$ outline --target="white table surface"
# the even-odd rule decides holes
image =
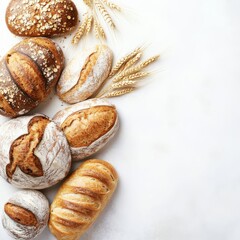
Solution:
[[[117,106],[121,119],[121,129],[112,142],[94,157],[110,161],[116,168],[120,176],[120,184],[110,204],[92,227],[81,239],[86,240],[240,240],[240,106],[240,0],[141,0],[135,1],[119,0],[120,5],[125,7],[126,11],[124,15],[117,18],[119,32],[108,43],[118,58],[141,44],[149,44],[145,57],[161,53],[161,61],[152,67],[157,72],[147,80],[148,84],[134,93],[112,100]],[[1,0],[0,5],[0,55],[3,56],[20,38],[14,37],[6,28],[4,18],[7,0]],[[69,39],[57,39],[67,58],[71,58],[74,52],[81,52],[82,49],[95,43],[91,38],[82,41],[78,48],[70,46]],[[62,103],[55,96],[34,111],[44,113],[52,117],[56,111],[63,108]],[[16,189],[0,178],[0,204],[1,208]],[[51,202],[59,186],[43,191]],[[36,239],[41,240],[50,240],[54,239],[47,229]],[[0,224],[0,240],[10,240]],[[81,2],[76,0],[81,15],[82,11]],[[7,119],[0,117],[1,123]]]

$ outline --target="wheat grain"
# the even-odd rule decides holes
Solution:
[[[112,19],[112,18],[104,6],[100,1],[96,0],[95,0],[95,4],[101,14],[106,22],[110,27],[114,29],[115,27],[115,25]]]
[[[121,11],[121,9],[118,5],[107,0],[102,0],[102,2],[110,8],[118,11]]]
[[[77,44],[80,40],[83,35],[84,35],[88,20],[88,17],[86,17],[83,21],[83,22],[79,27],[72,40],[72,42],[73,44]]]
[[[115,97],[119,96],[124,95],[131,92],[136,88],[132,87],[128,87],[120,90],[115,90],[105,94],[100,97],[103,98],[103,97],[106,98]]]
[[[117,74],[115,73],[118,73],[120,69],[123,65],[127,64],[128,61],[133,58],[138,54],[140,53],[142,49],[140,48],[138,48],[136,49],[132,52],[119,60],[116,64],[112,69],[109,76],[111,77],[115,75]]]

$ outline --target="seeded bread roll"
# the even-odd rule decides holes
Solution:
[[[74,57],[66,67],[63,72],[59,81],[57,85],[57,93],[60,98],[64,101],[71,104],[80,102],[85,100],[93,95],[107,78],[110,72],[112,64],[113,56],[111,49],[104,45],[98,45],[92,49],[87,50],[82,52]]]
[[[4,210],[2,216],[2,223],[4,228],[12,238],[16,239],[20,239],[29,240],[34,238],[40,234],[44,229],[47,225],[49,217],[49,205],[48,201],[45,196],[41,193],[37,191],[31,190],[23,190],[14,194],[8,201],[4,206]]]
[[[102,160],[93,159],[85,162],[65,181],[59,190],[50,208],[50,213],[49,228],[53,235],[59,240],[78,240],[94,222],[105,207],[115,190],[118,182],[118,177],[115,169],[108,163]]]
[[[105,146],[116,133],[119,128],[119,123],[118,114],[115,106],[111,104],[108,100],[104,99],[92,99],[79,103],[60,111],[55,115],[53,119],[64,132],[70,146],[73,160],[78,161],[83,159],[95,153]]]
[[[78,22],[78,13],[75,4],[70,0],[11,0],[7,8],[5,17],[7,25],[10,31],[14,34],[20,36],[36,37],[41,36],[48,36],[48,37],[65,34],[71,31],[75,28]]]
[[[19,115],[22,115],[34,108],[48,96],[58,80],[62,71],[64,64],[64,57],[62,51],[59,46],[52,41],[46,38],[30,38],[25,40],[24,40],[12,48],[0,62],[0,114],[11,117],[15,117]]]
[[[0,174],[3,178],[16,187],[20,188],[37,189],[42,189],[47,188],[57,183],[67,175],[70,169],[71,161],[71,156],[69,146],[66,137],[56,124],[43,115],[37,114],[37,115],[21,117],[13,119],[3,124],[0,128],[0,166],[1,164]]]

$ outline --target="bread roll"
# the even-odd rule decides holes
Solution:
[[[63,184],[55,197],[50,209],[50,213],[49,228],[53,235],[59,240],[78,240],[96,219],[103,210],[110,199],[117,186],[118,178],[116,171],[110,164],[102,160],[89,160],[83,163]]]
[[[21,117],[13,119],[3,124],[0,128],[0,166],[1,164],[0,174],[3,178],[16,187],[20,188],[37,189],[43,189],[51,186],[57,183],[67,175],[70,169],[71,161],[71,156],[69,146],[66,138],[62,131],[58,128],[56,124],[43,115],[37,114],[37,115]]]
[[[29,240],[34,238],[40,234],[44,229],[47,225],[49,217],[49,205],[48,201],[45,196],[41,193],[37,191],[31,190],[23,190],[14,194],[8,201],[4,206],[4,210],[2,216],[2,223],[4,228],[12,238],[16,239],[20,239]]]
[[[0,62],[0,114],[11,117],[15,117],[26,113],[35,107],[47,97],[55,85],[59,78],[64,65],[64,57],[62,51],[59,46],[52,41],[46,38],[31,38],[24,40],[12,48]]]
[[[65,134],[70,146],[73,160],[76,161],[81,160],[95,153],[104,147],[111,139],[115,135],[119,128],[119,123],[118,114],[115,106],[111,104],[108,100],[104,99],[92,99],[79,103],[60,111],[54,116],[53,120],[58,124]]]
[[[85,100],[93,95],[106,79],[110,72],[112,64],[113,57],[113,53],[107,46],[103,45],[98,45],[93,48],[81,53],[76,55],[65,68],[57,85],[57,93],[60,98],[64,101],[71,104],[79,102]]]
[[[5,17],[6,23],[10,31],[14,34],[20,36],[34,37],[43,36],[48,36],[48,37],[65,34],[71,31],[75,28],[78,22],[78,13],[75,4],[70,0],[11,0],[7,8]]]

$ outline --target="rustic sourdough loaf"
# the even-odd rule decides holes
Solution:
[[[10,50],[0,62],[0,114],[12,117],[24,114],[34,108],[47,97],[55,85],[59,78],[64,66],[64,58],[63,53],[59,46],[49,39],[45,38],[30,38],[20,42]]]
[[[43,115],[38,114],[31,116],[25,116],[12,119],[0,126],[0,167],[0,174],[3,178],[16,187],[20,188],[35,189],[42,189],[47,188],[61,181],[69,172],[71,164],[71,156],[69,146],[66,138],[64,134],[56,124],[45,116]]]
[[[23,190],[19,191],[12,196],[4,206],[4,210],[2,216],[2,223],[4,228],[11,237],[15,239],[29,240],[34,238],[40,234],[44,229],[47,225],[49,217],[49,204],[47,198],[40,192],[33,190]]]

